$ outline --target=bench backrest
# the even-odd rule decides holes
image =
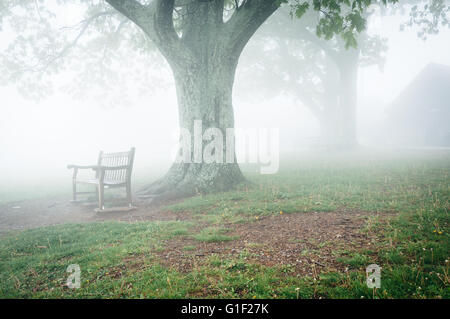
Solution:
[[[134,147],[129,150],[125,152],[107,153],[103,153],[103,151],[100,151],[98,159],[98,165],[101,166],[115,167],[122,166],[128,166],[124,169],[112,170],[106,170],[104,178],[105,181],[122,182],[130,181],[131,177],[135,151]]]

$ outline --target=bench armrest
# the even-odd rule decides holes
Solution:
[[[94,170],[98,168],[100,166],[96,165],[73,165],[71,164],[67,166],[68,169],[72,169],[76,168],[77,169],[92,169]]]
[[[91,165],[87,165],[81,166],[83,165],[72,165],[72,164],[67,166],[68,169],[91,169],[96,171],[99,170],[119,170],[126,169],[130,166],[127,165],[115,166],[107,166]]]
[[[92,169],[95,170],[105,170],[103,171],[110,170],[121,170],[126,169],[130,166],[126,165],[121,165],[123,166],[93,166]]]

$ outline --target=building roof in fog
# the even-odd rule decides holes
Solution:
[[[437,112],[450,110],[450,66],[433,63],[429,63],[400,94],[394,101],[391,106],[391,113],[399,115],[407,112],[411,115],[416,114],[420,114],[424,112]]]

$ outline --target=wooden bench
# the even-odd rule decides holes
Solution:
[[[104,211],[104,191],[105,187],[108,188],[125,187],[127,196],[128,207],[132,209],[131,180],[131,176],[133,165],[135,150],[135,148],[131,148],[130,151],[113,153],[103,153],[101,150],[98,157],[97,165],[82,166],[78,165],[68,165],[68,169],[73,169],[73,201],[76,202],[78,194],[85,194],[90,192],[77,192],[77,184],[86,184],[95,185],[98,198],[98,209],[95,211]],[[86,179],[78,178],[78,171],[82,169],[90,169],[95,171],[95,177],[91,179]]]

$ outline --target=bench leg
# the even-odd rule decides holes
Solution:
[[[104,209],[104,186],[105,185],[101,184],[96,187],[98,187],[97,189],[99,204],[99,209],[102,210]]]
[[[73,202],[76,202],[77,200],[76,181],[77,180],[78,168],[74,168],[72,179],[73,189]]]
[[[73,202],[76,202],[77,200],[76,184],[76,182],[77,181],[73,180]]]
[[[127,183],[126,186],[127,199],[129,207],[133,206],[132,205],[132,199],[131,188],[131,184]]]

